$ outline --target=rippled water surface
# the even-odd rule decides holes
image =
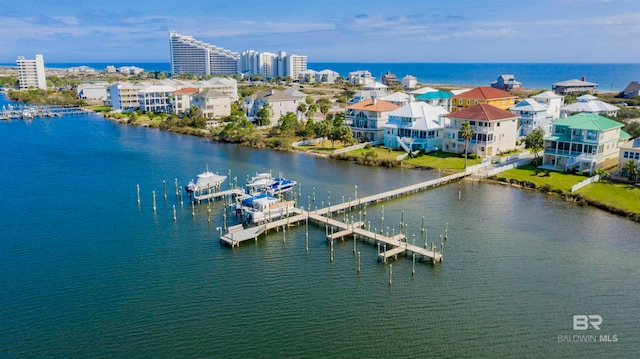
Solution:
[[[436,177],[434,172],[370,168],[306,155],[250,149],[141,128],[118,125],[94,116],[0,122],[0,352],[1,357],[419,357],[635,357],[640,351],[638,335],[640,299],[640,225],[595,209],[579,207],[550,197],[501,186],[462,182],[384,203],[384,225],[397,232],[403,213],[410,239],[423,244],[420,230],[424,216],[429,241],[439,243],[447,222],[449,235],[442,264],[416,263],[414,276],[411,258],[401,258],[388,264],[376,262],[376,246],[357,241],[362,262],[359,274],[352,239],[336,244],[332,262],[322,227],[309,227],[309,251],[305,251],[305,225],[274,233],[233,250],[219,245],[217,227],[222,227],[223,202],[212,203],[212,221],[208,224],[206,206],[181,206],[173,186],[175,177],[182,186],[207,166],[243,184],[247,175],[272,170],[302,183],[301,201],[305,206],[315,190],[318,207],[330,197],[333,204],[357,195],[363,196]],[[604,318],[599,330],[573,331],[573,315],[596,314]],[[382,205],[367,207],[367,218],[373,228],[381,225]],[[578,335],[596,336],[596,343],[559,341],[558,337]],[[602,342],[600,335],[616,336],[617,342]],[[158,211],[152,209],[152,191],[156,191]],[[164,200],[162,180],[167,180],[168,196]],[[136,187],[141,187],[141,205],[137,206]],[[393,284],[389,286],[389,264],[393,265]],[[173,205],[177,207],[177,220],[173,222]]]

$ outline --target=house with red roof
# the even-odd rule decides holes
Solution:
[[[388,113],[400,107],[390,102],[373,97],[349,106],[346,108],[345,119],[345,124],[351,127],[354,138],[358,140],[371,141],[383,141],[384,137],[384,125],[388,120]]]
[[[496,156],[500,153],[509,151],[515,149],[516,145],[518,126],[518,115],[506,110],[487,104],[478,104],[443,116],[449,119],[449,123],[445,128],[444,145],[443,150],[447,152],[459,153],[463,153],[465,149],[465,142],[464,138],[460,137],[461,124],[468,121],[474,133],[468,144],[468,153],[474,153],[482,157],[489,157]]]
[[[190,87],[186,88],[183,88],[172,92],[171,105],[172,103],[173,112],[176,114],[184,113],[189,111],[191,106],[191,97],[199,92],[199,89],[194,87]]]
[[[486,104],[506,110],[515,105],[516,98],[518,97],[500,89],[489,87],[478,87],[453,96],[451,103],[452,107],[451,111],[453,112],[479,104]]]

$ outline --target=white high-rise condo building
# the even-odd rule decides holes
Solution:
[[[288,76],[295,80],[298,79],[299,75],[303,72],[307,70],[307,55],[297,55],[293,54],[287,56],[286,67],[286,71],[284,76]]]
[[[239,63],[240,57],[237,53],[196,40],[190,36],[184,36],[170,31],[171,73],[176,74],[187,73],[205,75],[229,75],[238,73]]]
[[[19,88],[22,90],[32,88],[46,89],[47,88],[44,64],[43,55],[39,54],[35,56],[35,60],[30,60],[26,59],[22,56],[18,57],[17,62],[18,72]]]

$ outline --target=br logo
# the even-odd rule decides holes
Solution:
[[[599,315],[573,315],[573,330],[586,330],[590,327],[596,330],[600,330],[600,326],[603,321],[602,317]]]

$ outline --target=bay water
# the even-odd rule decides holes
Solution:
[[[287,357],[454,357],[458,358],[565,357],[636,357],[640,351],[638,332],[640,313],[640,225],[597,209],[582,207],[547,196],[504,186],[464,181],[367,207],[366,218],[374,227],[397,232],[403,217],[409,238],[422,246],[421,225],[424,216],[428,242],[438,243],[448,224],[443,263],[416,263],[413,275],[411,258],[402,257],[387,264],[376,262],[376,246],[357,241],[361,262],[361,272],[351,238],[336,244],[332,262],[323,227],[309,226],[309,250],[305,250],[305,224],[267,235],[233,249],[220,245],[218,227],[223,227],[224,202],[211,202],[211,222],[207,222],[207,204],[192,207],[175,194],[174,179],[182,186],[205,169],[231,175],[229,181],[243,185],[247,176],[271,170],[301,183],[300,204],[320,207],[357,197],[368,195],[440,176],[436,171],[372,168],[299,153],[258,150],[150,129],[117,124],[94,115],[0,122],[0,356],[8,358]],[[599,329],[574,330],[574,316],[593,315],[602,317]],[[156,191],[157,211],[152,208],[152,191]],[[141,186],[141,204],[137,203],[136,185]],[[230,214],[227,225],[239,221]],[[168,185],[164,199],[163,179]],[[351,212],[356,220],[363,214]]]

